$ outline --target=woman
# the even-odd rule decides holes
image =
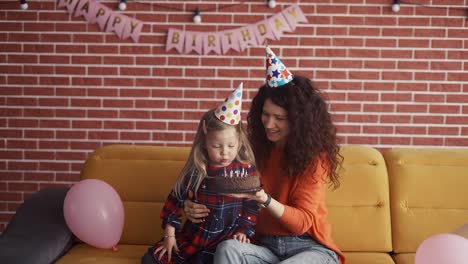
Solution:
[[[335,129],[326,103],[308,78],[293,75],[267,46],[267,83],[260,88],[252,103],[248,118],[248,131],[258,167],[261,173],[264,189],[254,194],[248,194],[241,196],[256,200],[264,208],[260,213],[256,228],[256,239],[255,244],[240,243],[235,240],[227,240],[218,245],[214,259],[214,263],[339,263],[344,264],[346,259],[331,239],[331,230],[327,218],[327,210],[325,198],[327,184],[330,183],[335,188],[339,186],[339,177],[337,171],[342,159],[339,153]],[[209,213],[203,206],[186,200],[184,209],[188,218],[199,221]]]

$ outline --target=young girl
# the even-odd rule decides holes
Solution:
[[[257,174],[254,164],[254,155],[240,121],[240,115],[242,88],[242,83],[221,106],[216,109],[209,110],[200,121],[189,157],[174,188],[169,195],[161,214],[165,236],[149,250],[142,258],[142,263],[212,263],[217,244],[224,240],[232,238],[244,243],[250,243],[249,239],[254,233],[254,227],[259,210],[258,202],[241,198],[229,197],[219,193],[210,186],[211,181],[207,181],[207,177],[215,177],[232,172],[247,171],[248,175],[253,176]],[[183,201],[188,198],[190,192],[195,193],[195,199],[210,209],[210,216],[200,223],[193,223],[188,219],[180,230]]]

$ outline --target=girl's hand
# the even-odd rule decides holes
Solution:
[[[191,200],[193,197],[193,192],[191,191],[190,190],[188,195],[189,199],[185,200],[184,203],[184,212],[186,216],[191,222],[195,223],[199,223],[204,222],[204,217],[208,216],[210,211],[205,205],[196,203]]]
[[[155,249],[153,255],[157,255],[159,251],[158,260],[161,260],[165,253],[166,254],[167,252],[167,258],[169,262],[171,259],[172,253],[172,249],[173,249],[177,252],[179,251],[175,237],[171,237],[165,237],[164,242],[162,245]]]
[[[237,240],[242,243],[250,243],[250,239],[243,233],[237,232],[237,233],[233,235],[233,237],[236,241]]]

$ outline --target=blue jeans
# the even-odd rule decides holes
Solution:
[[[276,235],[264,236],[260,241],[259,245],[243,243],[232,239],[221,242],[217,247],[214,259],[215,264],[235,263],[250,264],[274,264],[278,263],[287,264],[291,264],[295,263],[302,264],[306,263],[313,264],[340,264],[338,256],[333,250],[329,249],[318,243],[314,239],[305,233],[304,235],[290,235],[284,236]]]

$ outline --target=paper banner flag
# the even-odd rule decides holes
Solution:
[[[225,54],[231,49],[235,49],[234,50],[239,52],[240,51],[239,38],[240,38],[239,33],[237,30],[226,30],[219,33],[221,42],[222,53]]]
[[[143,27],[143,25],[142,21],[135,19],[131,18],[127,18],[127,23],[125,24],[122,36],[123,39],[130,37],[132,38],[135,43],[137,43],[139,39],[139,36]]]
[[[283,32],[292,32],[292,30],[284,17],[281,13],[280,13],[268,19],[268,22],[269,26],[276,38],[276,39],[280,39],[280,38],[283,34]]]
[[[68,8],[69,13],[73,13],[74,9],[75,11],[76,4],[81,0],[66,0],[65,3],[67,10]]]
[[[265,39],[275,40],[276,39],[274,34],[273,33],[273,32],[266,22],[267,21],[262,21],[250,26],[251,31],[254,32],[258,45],[262,45],[263,44]]]
[[[239,43],[241,51],[245,50],[249,45],[253,45],[253,46],[257,45],[256,39],[255,37],[255,33],[251,31],[249,26],[245,26],[247,27],[243,27],[238,30],[240,36],[239,37]]]
[[[299,22],[303,22],[307,23],[308,21],[301,9],[296,5],[293,5],[289,7],[282,11],[283,16],[285,17],[291,29],[294,30]]]
[[[126,24],[130,23],[129,19],[125,16],[115,13],[111,13],[106,30],[108,32],[115,32],[118,37],[122,39],[123,33],[123,31]]]
[[[184,54],[188,54],[193,50],[197,53],[201,55],[202,55],[202,43],[203,39],[202,34],[204,33],[191,31],[186,31],[185,36]]]
[[[103,5],[99,5],[97,9],[95,17],[98,24],[102,31],[103,30],[104,30],[106,26],[106,24],[110,16],[113,11],[109,8],[108,7]]]
[[[58,0],[57,5],[57,7],[65,7],[67,4],[68,0]]]
[[[212,51],[213,51],[217,54],[221,54],[221,46],[220,37],[218,33],[206,33],[204,34],[203,35],[203,54],[208,54]]]
[[[90,4],[91,0],[81,0],[77,5],[74,15],[76,17],[80,16],[84,16],[87,21],[91,23],[89,20],[89,18]],[[94,4],[94,1],[93,2]]]
[[[183,53],[184,46],[185,32],[181,30],[173,29],[169,29],[166,44],[166,51],[168,51],[173,48],[175,48],[179,53]]]

